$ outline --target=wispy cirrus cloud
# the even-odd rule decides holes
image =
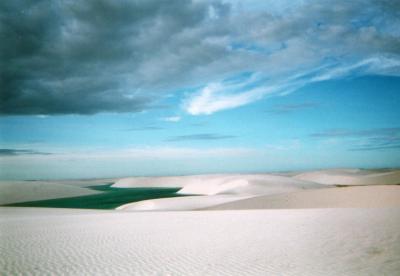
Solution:
[[[158,126],[142,126],[144,127],[139,127],[126,129],[126,131],[155,131],[162,130],[165,128]]]
[[[376,56],[369,58],[365,59],[358,62],[339,66],[340,65],[332,66],[323,70],[317,75],[310,79],[311,82],[328,80],[335,79],[351,75],[362,75],[366,74],[387,75],[400,76],[400,60],[396,57]]]
[[[200,134],[195,134],[187,135],[175,136],[168,139],[165,141],[171,142],[190,141],[203,140],[201,141],[208,140],[220,140],[236,138],[238,136],[230,135],[224,135],[212,133],[202,133]]]
[[[382,128],[364,129],[360,130],[344,129],[329,129],[321,132],[317,132],[310,135],[313,137],[365,137],[376,136],[395,137],[399,135],[400,135],[400,127],[397,127],[393,128]]]
[[[351,151],[365,151],[380,150],[399,149],[400,149],[400,142],[398,139],[397,143],[394,143],[380,140],[378,143],[372,143],[366,144],[348,149]]]
[[[30,155],[51,155],[52,153],[38,151],[30,149],[6,149],[2,148],[4,149],[0,149],[0,156],[13,156]]]
[[[349,150],[354,151],[384,150],[387,149],[396,149],[400,148],[400,127],[393,128],[379,128],[358,130],[344,129],[332,129],[321,132],[311,134],[311,137],[322,139],[329,139],[333,138],[338,139],[342,139],[346,140],[349,145]]]
[[[99,160],[103,159],[116,160],[124,160],[129,159],[136,160],[163,159],[167,160],[193,158],[228,157],[250,156],[257,153],[256,149],[248,148],[237,148],[221,147],[207,148],[185,147],[127,147],[129,148],[124,148],[109,150],[71,150],[63,152],[59,152],[52,154],[45,153],[43,154],[37,154],[25,153],[12,155],[8,154],[2,155],[5,157],[14,157],[23,160],[61,160],[65,161],[82,160]]]
[[[294,112],[307,109],[313,109],[318,107],[319,105],[318,103],[312,102],[305,102],[303,103],[287,104],[281,105],[277,105],[275,106],[269,110],[267,110],[267,112],[277,114],[281,114]]]
[[[316,82],[323,81],[351,76],[374,75],[387,75],[400,76],[400,57],[395,56],[389,57],[379,56],[352,63],[347,61],[340,63],[335,62],[322,65],[316,69],[309,69],[297,74],[284,76],[278,76],[274,78],[267,78],[261,71],[253,74],[259,77],[249,79],[231,84],[224,81],[212,83],[207,85],[194,94],[189,95],[183,102],[183,106],[187,113],[194,115],[208,115],[220,111],[234,108],[249,104],[269,96],[278,96],[287,95],[308,84]],[[290,110],[289,106],[286,111]]]
[[[183,107],[190,115],[208,115],[223,110],[239,107],[259,100],[269,94],[288,93],[296,89],[300,84],[297,82],[289,82],[277,81],[272,84],[267,84],[269,81],[257,74],[253,74],[246,79],[238,82],[224,81],[216,83],[212,83],[206,86],[196,93],[191,95],[183,101]]]

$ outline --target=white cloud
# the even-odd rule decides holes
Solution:
[[[362,1],[345,2],[341,1],[320,3],[298,2],[289,1],[283,4],[279,3],[274,8],[266,10],[260,6],[255,9],[250,9],[236,1],[228,1],[234,5],[232,16],[236,16],[230,23],[229,32],[224,35],[227,51],[223,58],[214,58],[214,62],[205,67],[209,75],[213,74],[201,89],[186,97],[183,102],[184,111],[192,115],[208,115],[223,110],[239,107],[259,100],[267,96],[282,95],[290,93],[309,83],[352,76],[371,75],[383,75],[400,76],[399,32],[394,32],[392,26],[398,22],[395,15],[396,6],[371,1],[368,9]],[[256,72],[259,77],[265,77],[264,81],[257,80],[229,85],[224,82],[225,78],[245,71]],[[229,73],[221,76],[216,68]],[[285,8],[289,5],[297,7],[289,11]],[[240,10],[247,12],[235,13]],[[385,10],[385,14],[378,11]]]
[[[254,89],[244,92],[237,94],[232,93],[223,83],[213,83],[208,85],[202,89],[196,94],[192,96],[184,102],[184,107],[189,114],[194,115],[207,115],[221,110],[235,108],[255,101],[261,98],[263,94],[267,93],[268,89]]]
[[[243,81],[228,83],[223,81],[211,83],[198,91],[188,96],[183,102],[183,107],[186,112],[192,115],[209,115],[222,110],[230,109],[246,105],[259,100],[268,95],[270,96],[287,95],[307,84],[314,82],[330,80],[349,76],[371,74],[400,76],[400,59],[395,56],[381,56],[379,55],[351,63],[343,64],[331,64],[323,65],[317,68],[312,68],[293,75],[289,74],[280,76],[266,80],[261,77],[263,73],[253,74],[258,77],[253,77]]]
[[[290,93],[294,90],[303,85],[304,85],[304,81],[293,79],[295,80],[275,80],[275,82],[268,80],[263,80],[257,73],[255,78],[254,76],[240,82],[226,82],[212,83],[199,90],[197,93],[190,95],[184,100],[183,105],[184,110],[192,115],[209,115],[219,111],[239,107],[254,102],[261,99],[267,95],[279,94],[281,95]]]
[[[389,75],[395,75],[400,76],[400,60],[395,57],[376,56],[376,57],[367,58],[352,64],[348,65],[338,66],[326,70],[322,72],[318,75],[311,79],[310,82],[328,80],[337,78],[344,77],[351,74],[363,74],[370,73],[368,74]]]

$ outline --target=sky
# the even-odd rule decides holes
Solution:
[[[271,1],[196,0],[158,1],[106,1],[102,0],[64,1],[0,1],[0,179],[48,179],[116,177],[146,175],[175,175],[236,172],[240,173],[319,169],[326,168],[392,168],[400,165],[400,1]]]

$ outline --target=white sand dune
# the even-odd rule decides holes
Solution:
[[[259,174],[239,175],[232,174],[234,175],[221,175],[207,178],[202,181],[194,181],[186,184],[178,193],[183,194],[217,195],[220,194],[245,195],[250,195],[273,194],[295,191],[305,189],[324,187],[315,183],[296,179],[289,177],[266,174]]]
[[[263,174],[221,174],[201,175],[179,176],[149,177],[137,177],[123,178],[116,181],[112,186],[117,188],[144,187],[179,187],[183,188],[181,193],[210,195],[213,194],[241,194],[251,186],[249,194],[255,194],[259,193],[258,187],[262,191],[263,187],[271,185],[298,188],[315,188],[319,186],[314,183],[328,185],[385,185],[400,184],[400,170],[375,170],[353,169],[332,169],[330,170],[324,170],[304,172],[294,172]]]
[[[346,169],[345,169],[338,169],[334,170],[326,170],[306,172],[295,175],[293,178],[306,181],[311,181],[316,183],[332,185],[336,184],[339,185],[387,185],[400,184],[400,170],[393,170],[380,172],[375,170]]]
[[[112,187],[120,188],[143,187],[183,187],[178,193],[185,194],[213,195],[222,194],[239,194],[244,195],[263,194],[283,192],[309,188],[318,188],[320,185],[307,181],[300,180],[289,177],[266,174],[213,174],[211,175],[174,176],[160,177],[134,177],[121,179],[112,185]]]
[[[278,209],[301,208],[347,208],[362,207],[366,208],[389,207],[400,207],[400,186],[396,185],[379,185],[377,186],[359,186],[340,188],[330,188],[314,190],[309,190],[275,195],[261,196],[254,197],[214,206],[207,207],[208,210],[227,210],[250,209]]]
[[[77,186],[57,183],[58,182],[44,181],[0,181],[0,205],[22,202],[59,198],[60,198],[89,195],[94,194],[101,193],[101,192]]]
[[[77,210],[18,208],[0,208],[0,246],[0,275],[7,275],[398,275],[400,268],[400,208],[360,209],[270,210],[179,212],[105,212]]]
[[[159,199],[147,200],[126,204],[118,207],[117,210],[130,211],[172,211],[195,210],[200,209],[221,204],[233,201],[241,200],[249,197],[244,196],[223,195],[215,195],[211,196],[191,196],[168,198],[163,198]]]
[[[178,193],[180,194],[195,195],[203,195],[201,196],[188,196],[176,198],[168,198],[148,200],[126,204],[118,207],[119,210],[140,211],[152,211],[191,210],[195,210],[233,201],[240,200],[251,196],[284,193],[308,189],[325,188],[325,185],[318,184],[295,179],[289,177],[264,174],[251,174],[247,175],[241,174],[232,174],[230,175],[205,175],[174,177],[157,177],[135,178],[123,179],[114,184],[113,187],[183,187]]]
[[[350,169],[336,169],[293,174],[282,175],[260,174],[235,174],[186,176],[180,177],[132,178],[118,182],[116,186],[179,186],[183,188],[177,192],[183,194],[205,195],[201,197],[192,197],[150,200],[128,204],[118,207],[122,210],[136,211],[151,210],[196,210],[204,208],[213,209],[217,205],[216,209],[295,208],[357,207],[380,206],[386,199],[390,198],[388,206],[399,205],[393,195],[397,195],[399,187],[374,187],[363,189],[326,189],[331,184],[354,185],[389,184],[398,183],[400,170],[385,171]],[[267,195],[278,195],[271,198]],[[323,191],[318,190],[325,187]],[[222,198],[217,195],[224,195]]]

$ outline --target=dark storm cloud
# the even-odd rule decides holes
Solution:
[[[203,140],[219,140],[236,138],[238,136],[228,135],[223,135],[211,133],[201,133],[203,134],[199,134],[185,135],[172,137],[166,140],[166,141],[171,142],[190,141]]]
[[[17,0],[0,2],[0,114],[92,114],[102,112],[135,112],[162,106],[161,100],[175,89],[200,86],[227,78],[244,71],[258,72],[273,81],[283,82],[291,76],[308,71],[333,60],[325,70],[314,74],[313,81],[340,77],[361,66],[366,74],[399,75],[400,45],[399,34],[396,27],[399,23],[399,6],[390,1],[330,1],[294,2],[287,13],[285,6],[275,14],[268,8],[258,10],[250,7],[251,3],[237,5],[223,4],[218,0],[202,1],[179,0],[173,1],[143,0],[139,1],[129,0],[113,1],[99,0],[77,1],[40,1]],[[307,83],[312,76],[302,82]],[[215,100],[210,96],[210,103]]]
[[[0,149],[0,156],[10,156],[29,155],[50,155],[51,153],[37,151],[29,149]]]
[[[169,87],[165,81],[170,73],[178,68],[168,69],[148,62],[161,59],[160,53],[171,54],[171,46],[177,51],[181,49],[172,45],[171,38],[200,24],[207,15],[207,5],[185,1],[110,1],[93,0],[89,1],[0,1],[0,38],[1,42],[0,61],[0,89],[1,93],[0,104],[0,114],[90,114],[104,111],[121,112],[134,112],[148,108],[160,98],[160,87]],[[191,42],[189,38],[180,43],[181,47],[196,42],[196,37]]]

